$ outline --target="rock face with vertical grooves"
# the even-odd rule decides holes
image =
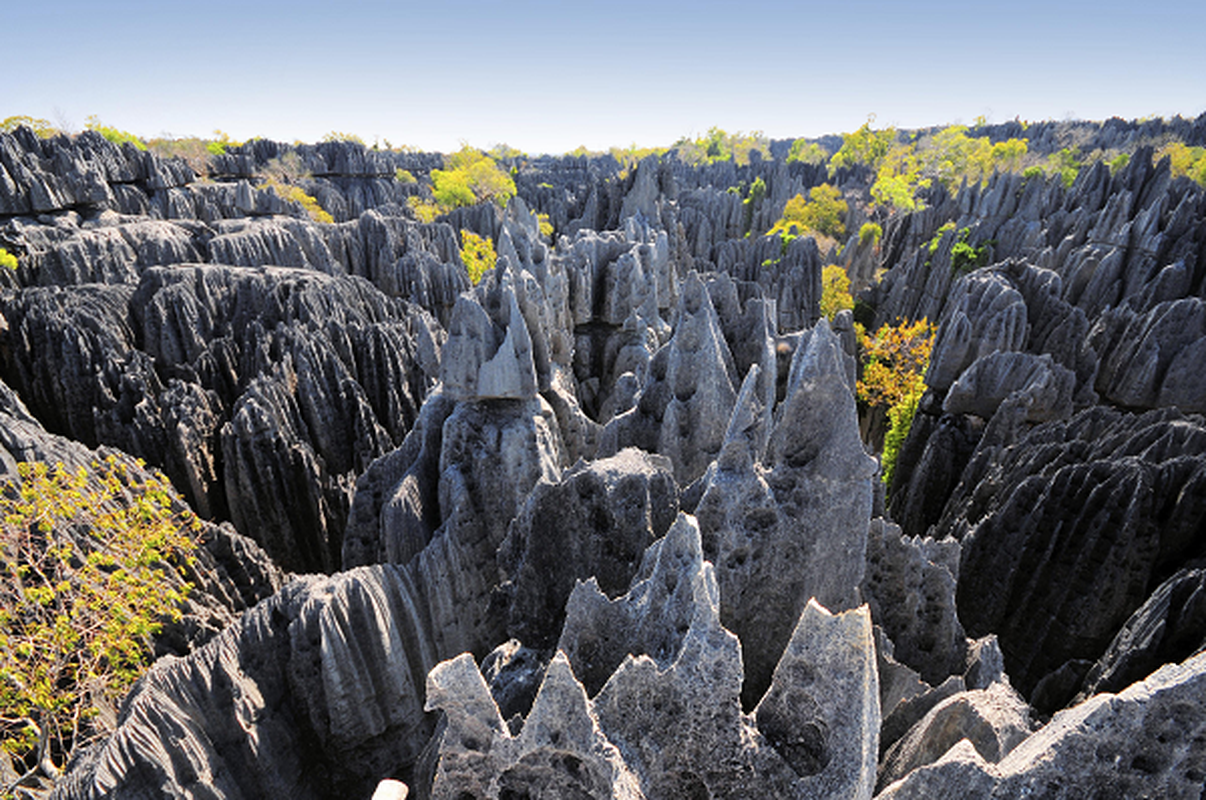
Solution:
[[[561,633],[565,606],[576,581],[595,577],[602,591],[611,597],[627,591],[647,547],[667,531],[677,512],[678,492],[667,460],[628,448],[613,457],[575,466],[558,483],[537,483],[516,516],[499,551],[499,565],[509,577],[508,633],[533,647],[550,647]]]
[[[166,621],[153,643],[156,654],[185,655],[203,644],[236,620],[239,614],[279,590],[283,576],[264,552],[251,540],[238,534],[227,524],[203,523],[193,564],[176,565],[179,569],[166,570],[171,587],[178,590],[187,582],[191,587],[179,621]],[[24,462],[61,464],[69,470],[86,469],[93,463],[114,455],[135,481],[144,482],[153,474],[127,455],[109,448],[91,450],[78,442],[47,432],[6,384],[0,384],[0,477],[16,478],[18,464]],[[74,536],[74,545],[84,551],[91,549],[91,540],[86,536]]]
[[[706,288],[698,276],[692,275],[684,281],[674,336],[666,347],[659,349],[650,362],[648,376],[634,407],[610,422],[604,432],[600,447],[601,454],[612,453],[633,445],[668,456],[675,465],[675,478],[684,485],[700,477],[719,451],[735,399],[733,361]]]
[[[268,268],[248,269],[197,265],[147,269],[137,285],[93,285],[28,289],[0,304],[9,325],[3,361],[14,387],[51,429],[86,442],[120,447],[163,468],[202,514],[232,521],[289,569],[327,571],[337,568],[352,478],[403,439],[429,386],[416,344],[429,329],[423,313],[386,297],[359,279],[335,278],[309,271]]]
[[[974,456],[938,530],[961,539],[963,552],[957,596],[960,618],[973,637],[996,632],[1006,657],[1006,668],[1024,694],[1029,694],[1042,678],[1073,659],[1091,662],[1101,656],[1118,630],[1164,578],[1188,560],[1204,556],[1201,528],[1206,508],[1206,431],[1200,418],[1165,409],[1135,416],[1094,408],[1065,423],[1048,423],[1032,430],[1017,444],[996,451],[983,447]],[[1076,679],[1064,701],[1076,690]]]

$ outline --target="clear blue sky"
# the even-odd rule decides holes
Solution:
[[[1198,115],[1206,110],[1206,0],[1133,2],[1047,0],[976,4],[946,1],[711,2],[498,0],[342,0],[337,2],[230,0],[0,0],[0,30],[5,31],[0,90],[0,118],[23,113],[81,129],[88,114],[145,137],[167,134],[208,136],[218,127],[234,136],[313,141],[334,130],[430,149],[453,150],[462,139],[483,148],[503,141],[528,152],[562,152],[578,146],[659,145],[716,125],[730,131],[761,130],[775,139],[851,131],[874,112],[879,123],[911,127],[987,118],[991,120]]]

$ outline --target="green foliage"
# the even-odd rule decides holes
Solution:
[[[917,209],[918,205],[915,196],[916,182],[911,180],[908,175],[892,174],[881,174],[877,178],[871,189],[872,196],[877,203],[894,208],[901,211],[911,212]]]
[[[18,260],[16,256],[10,253],[5,248],[0,248],[0,268],[6,268],[15,271],[18,267]]]
[[[879,224],[872,222],[867,222],[860,227],[859,234],[859,244],[861,247],[874,246],[878,246],[881,240],[883,232],[882,228]]]
[[[495,145],[488,151],[488,155],[497,161],[518,159],[525,156],[524,152],[505,143],[500,143]]]
[[[913,142],[899,142],[894,129],[873,131],[869,122],[854,133],[845,135],[843,147],[830,161],[831,167],[866,164],[876,169],[876,179],[870,190],[876,203],[902,211],[914,211],[920,206],[915,192],[931,185],[931,180],[938,180],[950,191],[955,192],[964,183],[983,183],[995,171],[1017,171],[1028,154],[1027,142],[1018,138],[992,144],[987,136],[969,137],[965,126],[950,126]]]
[[[476,285],[481,279],[484,274],[495,266],[497,258],[493,243],[490,239],[482,237],[467,229],[461,229],[462,246],[461,251],[461,258],[467,269],[471,282]]]
[[[334,222],[332,215],[320,206],[315,197],[308,195],[300,186],[280,183],[275,178],[270,176],[256,188],[263,189],[270,189],[284,200],[299,203],[313,221],[330,224]]]
[[[790,163],[800,162],[817,165],[825,163],[829,159],[829,154],[823,147],[816,143],[810,143],[805,139],[801,138],[794,141],[789,151],[786,161]]]
[[[350,142],[365,145],[364,140],[359,136],[353,133],[334,131],[330,131],[323,136],[321,141],[326,142]]]
[[[767,192],[767,186],[764,180],[759,175],[750,187],[748,196],[742,202],[743,220],[742,225],[743,233],[748,234],[751,229],[754,211],[761,206]]]
[[[944,235],[948,232],[954,230],[956,226],[953,221],[948,221],[938,228],[934,235],[926,245],[929,256],[933,256],[937,250]]]
[[[1190,147],[1181,142],[1171,142],[1156,152],[1153,158],[1153,163],[1158,163],[1166,157],[1170,159],[1171,173],[1173,177],[1187,176],[1202,185],[1206,185],[1206,148],[1200,147]]]
[[[991,156],[994,166],[1003,171],[1017,172],[1028,152],[1028,145],[1026,140],[1012,138],[1004,142],[997,143],[992,146],[992,152]]]
[[[42,138],[50,138],[61,132],[47,120],[20,115],[7,117],[0,122],[0,132],[13,132],[19,127],[28,127],[37,135]]]
[[[595,157],[603,154],[601,151],[592,151],[586,148],[585,145],[579,145],[578,147],[565,153],[566,156],[578,158],[587,157]]]
[[[508,200],[516,194],[515,183],[509,174],[497,166],[494,160],[482,152],[466,145],[446,159],[446,170],[432,170],[432,191],[435,203],[440,207],[440,214],[456,208],[491,200],[504,207]]]
[[[846,272],[842,267],[835,265],[826,265],[822,271],[822,295],[820,301],[820,313],[831,322],[839,311],[854,308],[854,301],[850,291],[851,282]]]
[[[397,168],[395,174],[396,182],[403,184],[414,184],[418,182],[417,178],[409,171],[401,168]]]
[[[633,143],[626,148],[613,147],[609,149],[608,153],[614,157],[621,167],[620,178],[626,178],[629,171],[636,166],[639,162],[652,155],[660,157],[667,152],[667,148],[641,147]],[[586,151],[585,155],[595,155],[589,151]],[[579,154],[576,150],[575,154]]]
[[[848,205],[837,188],[826,183],[810,189],[808,201],[800,194],[787,201],[782,217],[770,230],[767,235],[778,233],[790,233],[793,227],[801,232],[810,231],[839,240],[845,236],[845,216],[848,209]]]
[[[241,146],[242,142],[233,140],[227,133],[216,128],[213,132],[215,138],[207,142],[206,146],[209,153],[213,155],[222,155],[226,153],[227,147],[237,147]]]
[[[33,775],[40,769],[52,778],[74,751],[102,732],[98,708],[114,705],[149,665],[151,637],[160,631],[164,620],[177,620],[190,586],[170,576],[190,563],[200,525],[160,473],[142,481],[114,456],[75,471],[39,463],[19,463],[17,478],[6,481],[0,495],[0,745]]]
[[[551,238],[554,232],[554,227],[550,220],[550,215],[546,213],[538,213],[537,216],[540,235],[546,238]]]
[[[919,390],[915,389],[908,394],[897,404],[889,408],[887,412],[889,426],[884,438],[882,457],[882,480],[886,487],[891,488],[900,451],[909,433],[920,400],[924,392],[924,385]]]
[[[768,189],[767,185],[760,175],[751,183],[749,194],[743,202],[750,205],[756,206],[761,204],[765,197]]]
[[[977,268],[987,265],[991,246],[995,243],[992,239],[982,243],[978,246],[974,246],[967,242],[971,228],[964,228],[960,231],[958,240],[954,243],[951,250],[950,265],[952,273],[957,274],[965,273]]]
[[[107,140],[118,145],[128,142],[140,150],[147,151],[147,145],[138,137],[131,133],[104,125],[97,115],[89,115],[85,127],[101,134]]]
[[[436,218],[446,212],[437,203],[423,200],[420,196],[410,196],[407,200],[407,204],[414,212],[419,221],[425,223],[430,223],[434,222]]]
[[[1120,153],[1108,162],[1110,170],[1112,175],[1124,168],[1130,163],[1131,155],[1127,153]]]
[[[673,145],[681,160],[694,164],[714,163],[722,161],[732,160],[739,165],[745,165],[749,163],[751,153],[755,150],[769,154],[769,139],[760,131],[754,131],[747,134],[740,132],[731,134],[713,125],[704,136],[695,138],[682,137]]]
[[[872,130],[871,124],[874,120],[873,116],[853,133],[843,134],[843,146],[830,158],[830,169],[853,166],[857,164],[864,164],[876,170],[888,153],[896,136],[895,127],[878,131]]]
[[[1041,177],[1045,175],[1045,172],[1041,166],[1037,165],[1033,165],[1026,168],[1022,171],[1022,176],[1026,181],[1036,177]]]
[[[1083,164],[1080,158],[1079,148],[1064,148],[1048,157],[1048,174],[1059,174],[1065,188],[1070,188],[1074,182]]]

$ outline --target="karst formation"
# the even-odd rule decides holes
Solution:
[[[627,164],[610,155],[504,157],[515,196],[445,210],[426,222],[416,209],[446,157],[336,141],[296,146],[257,140],[210,155],[204,169],[96,133],[41,138],[27,128],[0,134],[0,244],[18,263],[0,270],[0,462],[11,479],[21,461],[82,465],[111,454],[137,474],[160,469],[203,523],[196,557],[170,580],[193,585],[180,616],[154,636],[155,662],[54,780],[38,778],[53,798],[366,798],[402,791],[419,798],[1039,798],[1206,797],[1206,189],[1154,154],[1165,138],[1206,146],[1206,115],[1193,121],[1008,123],[976,131],[994,142],[1022,136],[1037,158],[1068,146],[1131,154],[1128,163],[1089,162],[1073,178],[1019,170],[919,188],[913,211],[874,203],[871,168],[791,159],[787,140],[738,160],[688,161],[672,150]],[[862,331],[922,317],[937,326],[920,401],[884,486],[884,414],[858,399]],[[790,200],[833,185],[846,202],[842,237],[770,231]],[[835,263],[851,281],[855,308],[823,313],[823,268]],[[498,259],[475,283],[463,255],[464,230],[492,243]],[[283,161],[324,218],[262,178]],[[25,768],[0,755],[0,787]]]

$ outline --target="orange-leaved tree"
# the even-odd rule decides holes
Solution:
[[[911,323],[906,320],[896,326],[883,325],[872,335],[863,334],[861,341],[863,360],[862,378],[857,383],[857,398],[873,408],[885,408],[889,421],[889,429],[885,435],[882,459],[884,482],[890,486],[900,448],[908,434],[918,403],[926,388],[924,378],[929,362],[936,329],[924,319]]]

